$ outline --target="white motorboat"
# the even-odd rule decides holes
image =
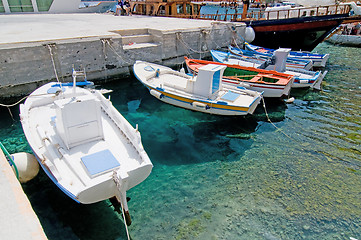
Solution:
[[[20,114],[23,130],[29,144],[43,169],[49,177],[64,193],[77,202],[85,204],[89,204],[115,197],[122,205],[128,226],[130,221],[126,197],[126,191],[145,180],[149,175],[152,169],[152,164],[142,145],[141,138],[138,127],[134,128],[115,108],[110,101],[104,97],[100,91],[76,86],[76,76],[85,75],[73,70],[73,84],[63,84],[54,82],[46,84],[34,91],[20,107]]]
[[[211,64],[199,68],[197,76],[191,76],[171,69],[171,68],[152,63],[141,61],[137,61],[134,65],[134,73],[137,79],[145,85],[149,90],[150,94],[162,101],[173,105],[188,109],[211,114],[224,115],[243,115],[252,114],[262,98],[262,93],[250,90],[238,88],[235,86],[223,85],[222,78],[226,66]]]

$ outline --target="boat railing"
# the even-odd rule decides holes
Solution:
[[[154,3],[160,3],[160,1],[158,0],[131,0],[131,2],[139,2]]]
[[[195,18],[211,20],[230,21],[253,20],[273,20],[293,18],[320,16],[332,15],[341,14],[348,14],[352,8],[348,5],[328,5],[330,6],[306,7],[302,7],[282,9],[275,10],[269,9],[251,9],[247,11],[246,19],[242,19],[242,12],[235,9],[235,13],[213,14],[203,14],[196,17],[192,15],[192,18]],[[181,17],[187,17],[186,15]]]

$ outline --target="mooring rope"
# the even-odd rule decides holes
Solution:
[[[28,97],[29,96],[26,96],[24,97],[17,102],[13,104],[8,105],[4,104],[1,104],[0,102],[0,106],[5,107],[7,107],[8,110],[10,115],[14,122],[15,120],[11,112],[10,107],[16,106],[18,104]]]
[[[212,34],[214,30],[213,31],[214,24],[212,24],[212,26],[211,30],[206,32],[205,30],[204,33],[209,35],[210,37],[211,35]],[[216,45],[216,49],[222,49],[222,47],[218,45],[216,41],[211,38],[211,42],[215,44]]]
[[[237,37],[238,37],[242,40],[242,44],[246,44],[247,42],[245,38],[237,32],[235,26],[231,25],[233,26],[229,26],[228,24],[228,27],[231,31],[235,33]],[[237,42],[237,39],[234,37],[233,36],[233,40],[237,48],[242,49],[238,46]]]
[[[51,44],[47,44],[47,46],[49,50],[51,57],[53,68],[56,78],[57,82],[60,83],[57,72],[54,59],[54,56],[52,52],[52,46]]]
[[[131,65],[132,65],[132,63],[128,61],[119,54],[117,52],[114,48],[110,43],[108,39],[103,39],[101,40],[104,45],[102,46],[104,46],[108,45],[110,50],[123,61],[128,64]],[[133,60],[132,58],[133,62],[136,62]]]
[[[176,35],[177,39],[184,45],[184,48],[185,46],[187,51],[188,49],[191,50],[191,51],[199,54],[207,53],[210,51],[199,51],[195,50],[192,48],[184,41],[182,36],[180,32],[177,32]]]
[[[190,59],[191,57],[191,52],[189,50],[189,46],[187,46],[187,45],[184,41],[183,39],[182,41],[180,36],[179,38],[179,34],[181,33],[176,33],[176,37],[178,41],[179,40],[183,46],[183,47],[186,51],[187,52],[186,54]]]
[[[297,142],[298,141],[294,139],[287,134],[281,129],[276,126],[271,120],[269,117],[266,107],[264,99],[264,97],[262,97],[262,101],[264,110],[266,115],[267,121],[271,123],[276,129],[284,134],[284,135],[292,140]]]
[[[17,102],[13,104],[8,105],[4,104],[1,104],[0,102],[0,106],[4,107],[8,107],[9,108],[17,105],[28,97],[29,96],[26,96],[24,97]]]
[[[27,96],[26,96],[22,98],[18,101],[16,103],[7,105],[8,104],[1,104],[0,102],[0,106],[4,107],[8,107],[7,108],[11,117],[14,122],[15,120],[11,112],[10,107],[13,107],[17,105],[21,102],[31,96],[29,95]],[[48,95],[49,93],[45,94],[31,95],[35,97],[37,96]],[[51,92],[50,94],[52,94]]]
[[[128,240],[130,240],[130,237],[128,229],[126,220],[125,215],[124,209],[121,199],[119,201],[121,205],[122,210],[122,214],[125,227],[127,235]],[[113,171],[112,177],[120,193],[120,180],[117,175],[117,172],[115,171]]]
[[[234,37],[233,39],[235,44],[238,49],[242,49],[238,46],[237,41]]]

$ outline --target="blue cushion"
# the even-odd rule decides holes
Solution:
[[[240,95],[240,94],[229,91],[226,93],[226,94],[221,97],[221,99],[225,100],[232,101],[236,100]]]
[[[81,158],[82,161],[85,166],[92,177],[93,176],[99,174],[106,171],[111,170],[121,165],[119,163],[117,160],[111,152],[107,149],[108,150],[105,150],[88,155]]]

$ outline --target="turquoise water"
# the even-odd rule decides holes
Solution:
[[[361,60],[361,49],[334,46],[323,43],[315,49],[319,52],[331,54],[322,93],[302,90],[292,92],[295,102],[287,105],[280,102],[265,102],[271,119],[277,128],[268,122],[262,106],[258,107],[253,117],[225,117],[209,115],[182,109],[163,103],[151,96],[145,88],[133,78],[102,84],[102,87],[115,90],[111,95],[112,102],[134,127],[138,122],[144,146],[154,165],[152,173],[145,181],[128,192],[130,198],[129,207],[133,222],[129,229],[132,239],[265,239],[269,240],[284,239],[361,239],[361,86],[360,82]],[[41,170],[38,176],[23,187],[49,239],[126,239],[125,229],[120,216],[113,209],[108,201],[90,205],[81,205],[74,202],[62,193]],[[13,121],[7,109],[0,108],[0,140],[10,152],[30,151],[20,125],[18,115],[18,107],[11,109],[15,121]]]

